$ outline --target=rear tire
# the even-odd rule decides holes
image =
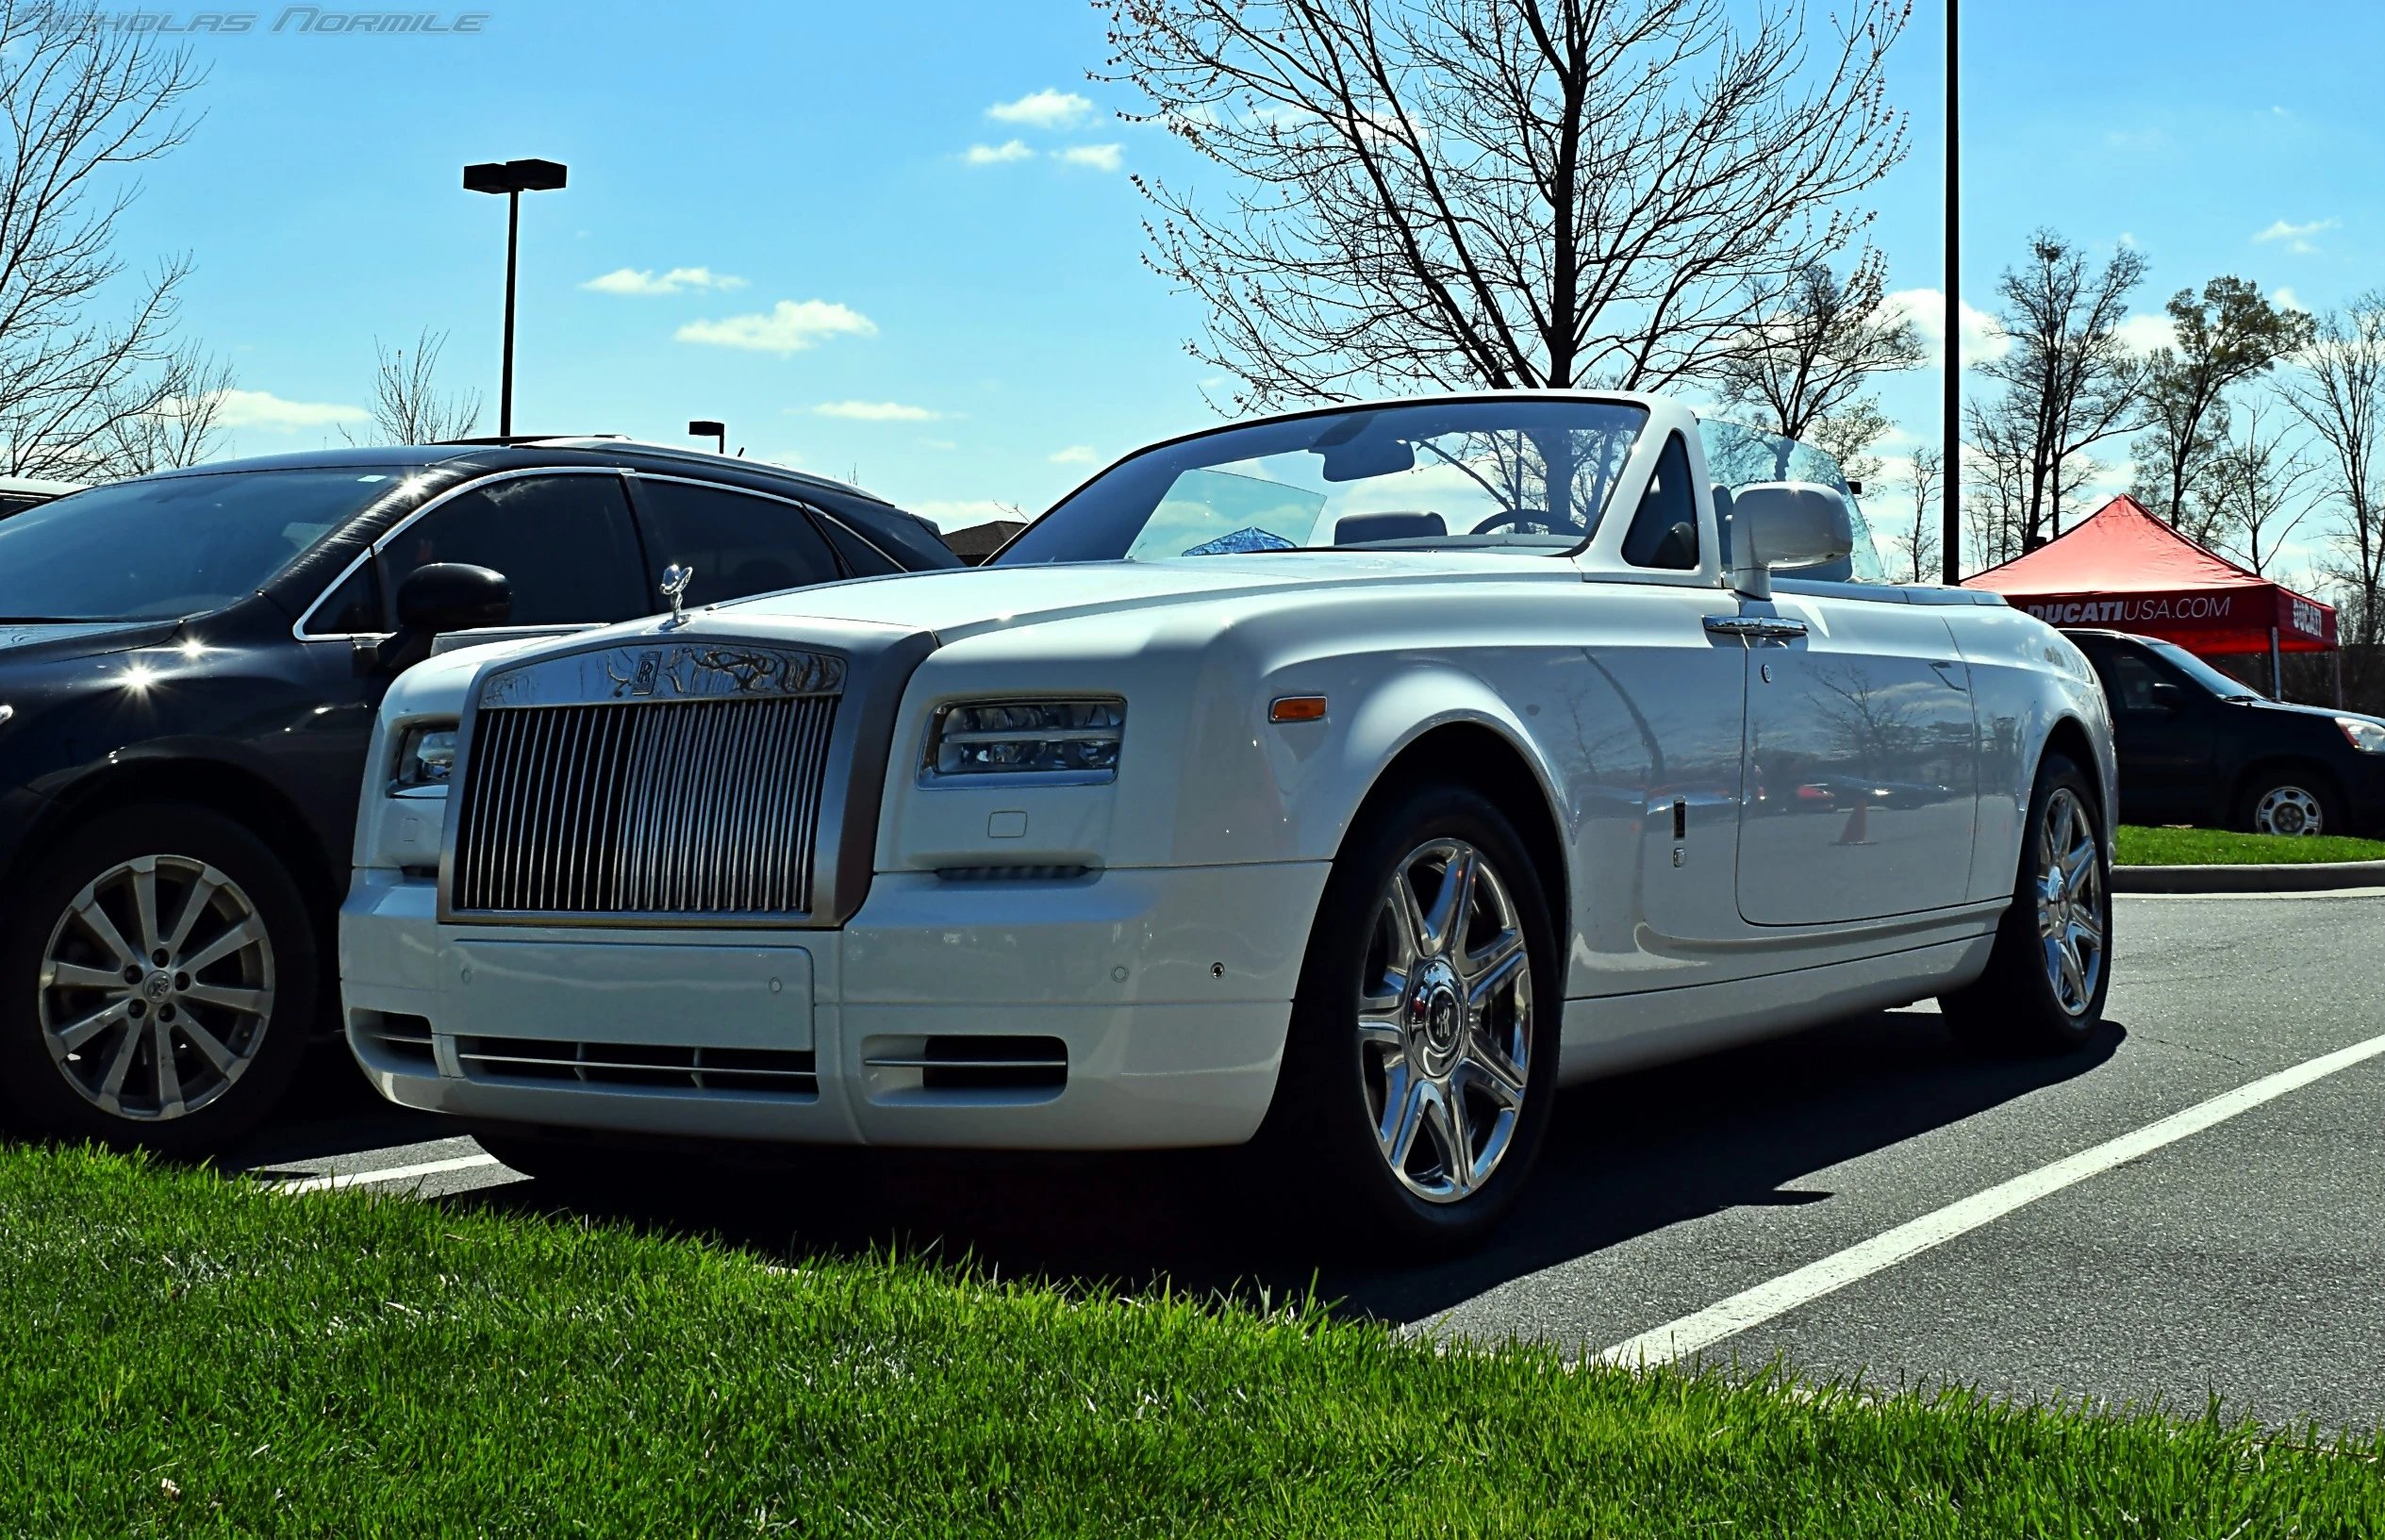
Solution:
[[[2099,1028],[2110,984],[2109,949],[2112,927],[2109,835],[2093,782],[2067,756],[2049,753],[2041,764],[2030,801],[2012,903],[2002,918],[1986,971],[1977,983],[1939,999],[1942,1009],[1958,1035],[1973,1045],[1995,1052],[2044,1054],[2076,1052],[2087,1046]]]
[[[1468,788],[1426,785],[1365,816],[1337,856],[1312,932],[1274,1101],[1250,1152],[1259,1194],[1291,1209],[1312,1236],[1320,1229],[1368,1253],[1433,1253],[1473,1243],[1496,1226],[1525,1186],[1553,1109],[1562,997],[1561,955],[1536,869],[1515,828],[1489,800]]]
[[[301,893],[274,853],[245,827],[202,806],[160,803],[130,808],[75,828],[42,856],[0,924],[0,1107],[13,1123],[38,1135],[155,1151],[171,1158],[190,1159],[223,1152],[255,1127],[283,1095],[303,1058],[319,1002],[316,940]]]

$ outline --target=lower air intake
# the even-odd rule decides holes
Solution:
[[[812,1052],[623,1044],[470,1036],[457,1039],[457,1057],[466,1076],[475,1081],[525,1082],[598,1086],[633,1086],[688,1095],[759,1096],[808,1101],[817,1097],[816,1060]]]

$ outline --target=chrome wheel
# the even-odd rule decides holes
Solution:
[[[222,1096],[249,1068],[263,1047],[274,1000],[274,960],[266,926],[248,895],[221,871],[195,858],[146,854],[114,865],[82,888],[57,920],[44,950],[39,986],[40,1026],[51,1057],[71,1085],[86,1100],[110,1115],[141,1121],[168,1121],[199,1110]]]
[[[1462,1201],[1492,1177],[1513,1142],[1533,1068],[1531,958],[1520,918],[1506,882],[1481,851],[1466,841],[1440,838],[1417,848],[1399,863],[1377,906],[1358,1002],[1361,1073],[1379,1153],[1400,1184],[1417,1198],[1439,1204]]]
[[[2287,836],[2315,836],[2324,832],[2325,820],[2322,803],[2313,793],[2302,787],[2289,785],[2276,787],[2263,793],[2255,805],[2252,821],[2255,833]]]
[[[2059,788],[2047,802],[2038,836],[2037,916],[2045,970],[2057,1002],[2071,1017],[2086,1015],[2095,1001],[2106,954],[2106,917],[2102,853],[2094,817],[2073,790]]]

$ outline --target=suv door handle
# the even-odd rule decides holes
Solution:
[[[1794,619],[1764,617],[1709,616],[1704,618],[1704,627],[1709,633],[1758,639],[1788,639],[1807,636],[1808,628],[1805,622]]]

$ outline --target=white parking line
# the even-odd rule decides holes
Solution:
[[[273,1184],[272,1190],[283,1194],[297,1194],[400,1181],[455,1171],[499,1165],[495,1156],[480,1153],[389,1168],[351,1173],[336,1173]]]
[[[1996,1219],[2040,1199],[2184,1138],[2385,1052],[2385,1035],[2378,1035],[2257,1080],[2141,1128],[1936,1210],[1820,1260],[1606,1349],[1598,1357],[1609,1364],[1653,1366],[1684,1358]]]

